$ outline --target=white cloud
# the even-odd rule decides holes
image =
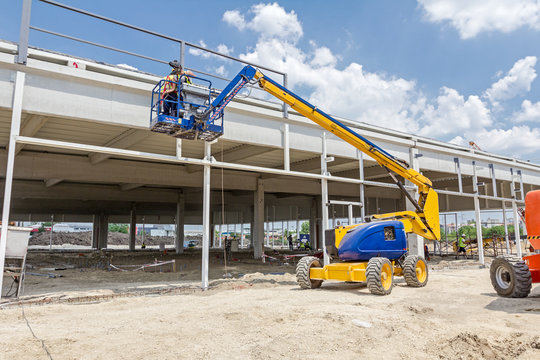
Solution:
[[[423,121],[426,125],[420,130],[420,134],[425,136],[442,138],[442,137],[466,131],[477,131],[492,124],[492,120],[489,108],[482,102],[478,96],[470,95],[467,100],[454,89],[443,87],[441,90],[441,95],[436,99],[437,106],[428,105],[421,116]]]
[[[251,7],[249,13],[253,15],[252,20],[246,21],[244,16],[237,10],[226,11],[223,16],[223,21],[241,30],[248,29],[252,30],[267,38],[275,37],[292,40],[301,38],[303,34],[302,27],[294,11],[286,12],[284,8],[277,3],[265,4],[260,3]]]
[[[432,22],[448,22],[457,29],[463,39],[473,38],[482,32],[486,32],[497,31],[507,33],[525,26],[536,30],[540,30],[540,3],[536,0],[418,0],[418,2],[425,10],[427,19]]]
[[[521,111],[515,113],[512,119],[516,122],[540,122],[540,102],[532,103],[528,100],[523,100],[521,107]]]
[[[222,20],[228,24],[229,24],[241,30],[245,29],[246,25],[246,24],[243,14],[242,16],[238,10],[229,10],[231,11],[226,11],[223,15]]]
[[[530,91],[532,82],[534,81],[537,76],[535,69],[537,58],[534,56],[528,56],[517,61],[507,75],[496,82],[485,92],[485,96],[495,105],[498,105],[498,100],[506,100]]]
[[[523,155],[529,155],[540,152],[540,144],[537,139],[540,138],[540,129],[536,128],[531,128],[527,126],[515,126],[509,129],[499,129],[483,130],[477,133],[469,133],[468,137],[476,142],[480,148],[485,151],[497,153],[515,157],[523,157]],[[461,137],[457,137],[450,141],[460,145],[465,145],[466,141]]]
[[[467,146],[469,140],[474,140],[483,150],[510,155],[525,155],[540,151],[535,145],[534,137],[540,135],[540,129],[521,126],[508,129],[496,129],[501,125],[495,121],[500,101],[509,99],[529,91],[536,76],[535,67],[538,58],[531,56],[519,59],[506,74],[500,73],[501,78],[481,94],[465,96],[455,89],[442,86],[438,98],[428,100],[413,80],[372,72],[355,62],[340,67],[340,57],[327,47],[318,45],[313,41],[308,41],[309,46],[304,50],[299,45],[299,36],[284,36],[266,29],[264,25],[274,21],[277,15],[293,18],[295,25],[283,31],[292,34],[303,34],[302,28],[294,12],[287,12],[275,3],[266,5],[261,4],[253,6],[245,15],[237,12],[233,15],[228,15],[227,19],[235,19],[237,28],[254,30],[255,22],[260,30],[257,43],[237,56],[243,60],[268,67],[288,74],[288,87],[327,113],[396,130],[452,142]],[[540,104],[523,102],[522,111],[512,116],[516,122],[535,117],[540,120]],[[268,71],[263,72],[280,83],[281,78]],[[519,136],[530,142],[522,148]]]
[[[228,73],[223,65],[221,65],[213,70],[216,74],[221,76],[225,77],[229,74]]]
[[[191,55],[202,57],[204,59],[208,59],[212,57],[217,58],[221,60],[225,60],[227,59],[206,51],[201,50],[196,48],[190,47],[188,51]],[[233,48],[230,48],[224,44],[219,44],[216,49],[215,51],[225,55],[229,55],[234,51]],[[203,40],[199,41],[199,46],[200,46],[204,48],[208,48],[207,44],[206,44]]]

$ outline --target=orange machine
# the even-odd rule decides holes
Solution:
[[[497,257],[493,262],[490,268],[490,275],[492,284],[499,295],[507,297],[525,297],[529,295],[533,283],[540,283],[540,190],[535,190],[527,193],[525,200],[525,222],[528,236],[527,238],[531,245],[533,254],[526,256],[522,259],[514,257],[506,256]]]

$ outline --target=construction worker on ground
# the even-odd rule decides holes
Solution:
[[[465,238],[465,234],[461,234],[461,235],[462,236],[458,237],[457,243],[457,247],[456,260],[461,252],[462,253],[466,258],[466,249]]]
[[[182,65],[176,60],[174,60],[168,63],[172,68],[171,73],[164,78],[160,90],[163,101],[162,100],[163,108],[162,114],[178,117],[178,100],[183,101],[182,97],[179,94],[179,82],[181,81],[190,84],[192,83],[189,77],[195,75],[190,71],[183,71]]]

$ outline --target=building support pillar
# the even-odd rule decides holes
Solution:
[[[257,179],[257,189],[254,195],[254,224],[255,230],[252,234],[252,241],[254,253],[254,259],[261,259],[263,254],[264,236],[264,183],[262,179]]]
[[[479,195],[478,183],[478,179],[476,171],[476,162],[474,161],[472,162],[473,172],[473,185],[474,199],[475,217],[477,236],[477,244],[479,260],[480,264],[485,264],[484,257],[483,242],[481,220],[481,216],[480,203],[478,195]]]
[[[99,228],[99,222],[100,218],[98,214],[94,214],[93,216],[92,239],[92,249],[98,250]]]
[[[416,255],[424,257],[424,238],[414,233],[411,233],[407,235],[408,240],[408,247],[410,255]],[[409,162],[414,170],[419,171],[420,170],[418,158],[419,156],[417,148],[413,147],[409,149]],[[405,199],[406,206],[406,210],[416,211],[416,209],[413,204],[412,204]],[[418,200],[418,193],[416,185],[414,190],[410,191],[411,196],[416,200]],[[378,202],[378,198],[376,198],[377,206],[377,213],[379,213]],[[413,185],[411,182],[409,185]]]
[[[202,250],[202,271],[201,269],[202,282],[201,286],[203,290],[208,290],[209,270],[209,258],[210,236],[209,232],[210,230],[210,210],[211,212],[210,203],[210,189],[211,169],[210,165],[211,157],[211,146],[209,142],[204,142],[205,147],[204,154],[206,163],[204,164],[203,175],[203,215],[202,213],[203,223],[202,225],[203,229]]]
[[[7,162],[6,171],[4,197],[2,216],[2,224],[0,234],[0,290],[2,289],[3,275],[7,242],[7,237],[10,211],[13,176],[15,162],[16,142],[16,138],[20,133],[22,110],[23,92],[25,81],[25,73],[18,71],[16,74],[14,88],[12,107],[12,114]],[[0,299],[1,297],[1,290],[0,292]]]
[[[325,240],[325,232],[328,226],[328,204],[329,200],[328,193],[328,180],[324,177],[321,181],[321,210],[322,212],[321,239],[323,250],[323,257],[325,266],[330,263],[330,258],[326,247]],[[327,156],[326,137],[326,133],[327,132],[323,131],[322,136],[322,143],[321,166],[321,174],[325,176],[329,175],[328,174],[327,167]]]
[[[104,214],[101,214],[99,218],[99,229],[98,248],[99,250],[104,249],[106,249],[108,244],[108,234],[109,216]]]
[[[133,205],[130,213],[129,242],[129,249],[130,251],[134,251],[135,249],[136,235],[136,217],[135,206]]]
[[[517,204],[515,200],[513,200],[512,203],[513,214],[514,220],[514,230],[516,242],[517,252],[517,256],[522,259],[522,248],[520,236],[520,227],[519,229],[520,223],[519,216],[517,208]]]
[[[176,229],[175,244],[176,254],[181,254],[184,250],[184,234],[185,212],[185,196],[183,191],[178,194],[176,214]]]

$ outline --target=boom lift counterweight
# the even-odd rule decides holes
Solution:
[[[266,76],[258,70],[248,65],[243,68],[221,93],[212,100],[199,104],[195,112],[183,112],[183,117],[176,118],[177,126],[169,126],[168,131],[158,131],[163,128],[161,122],[168,121],[174,123],[175,119],[161,119],[158,111],[153,111],[156,115],[151,122],[152,131],[164,132],[176,137],[183,137],[190,133],[189,138],[209,140],[203,134],[207,131],[212,132],[212,139],[222,135],[223,127],[221,123],[221,134],[215,132],[215,119],[222,120],[224,108],[248,82],[255,82],[264,90],[287,104],[296,111],[366,154],[387,170],[394,181],[417,210],[373,215],[367,223],[335,228],[327,238],[326,248],[333,255],[337,255],[342,262],[332,263],[322,267],[318,259],[314,257],[301,258],[297,268],[297,278],[302,288],[314,288],[320,286],[323,280],[366,281],[371,292],[376,294],[385,295],[390,293],[393,282],[393,275],[404,275],[409,286],[425,286],[428,278],[428,271],[424,258],[417,256],[407,256],[406,233],[414,233],[431,240],[440,240],[438,197],[430,180],[412,168],[404,161],[392,155],[332,117]],[[418,188],[418,201],[410,195],[395,174],[412,183]],[[155,87],[152,109],[159,109],[159,95]],[[178,86],[182,92],[182,84]],[[208,98],[212,97],[209,90]],[[195,103],[187,106],[194,107]]]

